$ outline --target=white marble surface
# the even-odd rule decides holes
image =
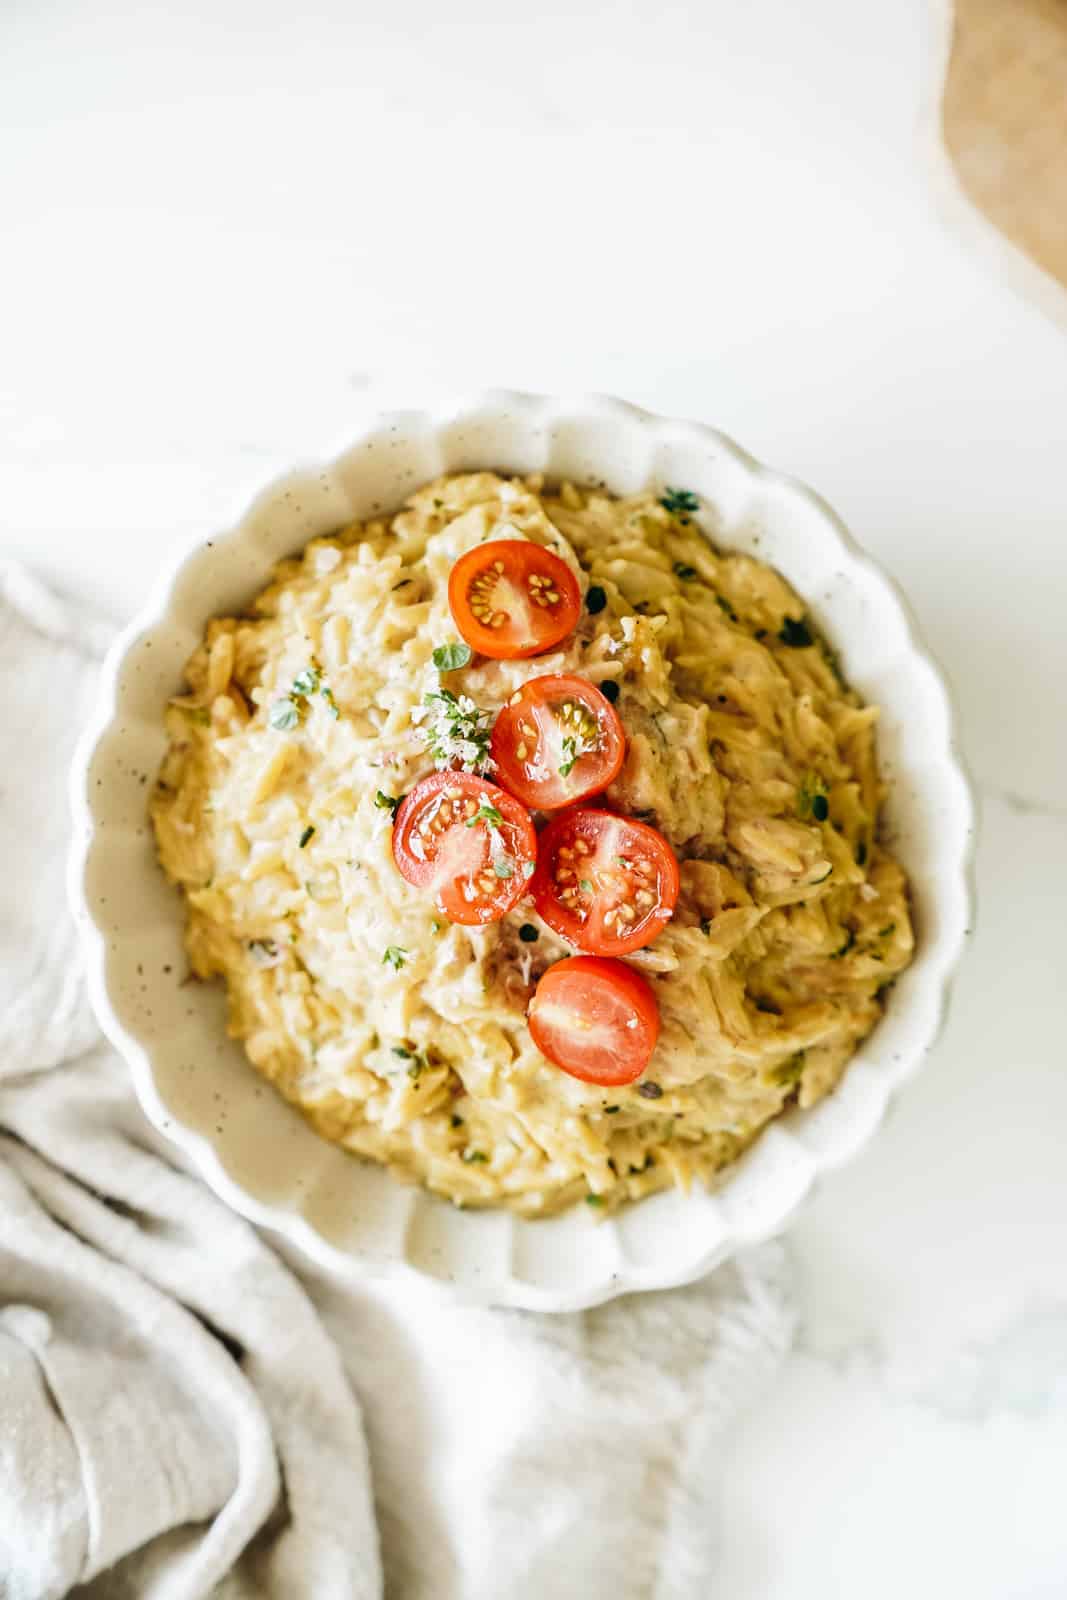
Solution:
[[[782,1381],[742,1431],[728,1465],[724,1570],[713,1592],[739,1600],[966,1595],[969,1600],[1047,1600],[1067,1594],[1067,1090],[1064,914],[1067,876],[1067,338],[988,276],[933,216],[916,126],[932,63],[924,0],[873,9],[842,0],[595,4],[395,0],[84,6],[51,0],[0,17],[0,351],[0,548],[122,617],[137,603],[172,540],[223,522],[273,469],[337,445],[370,393],[419,400],[441,383],[597,388],[718,423],[766,459],[817,484],[910,593],[930,641],[954,677],[984,809],[979,928],[943,1044],[871,1150],[827,1185],[792,1231],[801,1280],[804,1331]]]

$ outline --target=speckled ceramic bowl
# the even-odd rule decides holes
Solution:
[[[102,1027],[127,1059],[145,1112],[191,1158],[207,1182],[231,1205],[337,1271],[427,1275],[481,1301],[549,1310],[583,1307],[622,1293],[684,1283],[706,1272],[738,1247],[781,1230],[822,1171],[845,1161],[869,1139],[897,1088],[913,1074],[937,1036],[970,916],[971,796],[958,756],[948,695],[896,591],[814,493],[762,467],[721,434],[696,424],[666,420],[604,398],[559,399],[492,392],[445,409],[381,415],[332,460],[286,477],[264,490],[233,528],[197,542],[160,584],[150,604],[111,650],[73,774],[72,902],[84,937],[92,999]],[[894,988],[886,1017],[854,1058],[836,1092],[808,1112],[793,1111],[770,1125],[717,1191],[659,1194],[601,1223],[583,1206],[546,1221],[525,1221],[505,1212],[464,1212],[328,1145],[259,1077],[224,1031],[224,996],[219,985],[184,985],[183,906],[156,864],[145,798],[164,751],[163,708],[210,616],[240,609],[266,582],[273,563],[348,520],[395,508],[415,487],[439,473],[478,468],[565,476],[628,495],[647,485],[684,485],[700,495],[704,530],[722,545],[754,554],[783,571],[840,652],[848,677],[866,698],[881,705],[880,761],[891,786],[885,820],[914,887],[917,958]]]

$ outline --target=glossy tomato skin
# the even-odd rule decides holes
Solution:
[[[551,550],[527,540],[490,540],[461,555],[450,572],[448,591],[449,606],[458,631],[473,650],[494,659],[517,659],[536,655],[555,647],[573,631],[581,611],[581,594],[577,579],[566,563]]]
[[[397,811],[393,826],[392,851],[397,869],[408,882],[432,892],[437,907],[451,922],[473,926],[497,921],[507,914],[528,889],[537,855],[537,837],[526,808],[512,796],[480,776],[463,772],[440,771],[421,781],[407,794]]]
[[[547,969],[541,979],[529,1008],[528,1026],[535,1045],[547,1059],[571,1076],[608,1087],[632,1083],[646,1069],[659,1035],[659,1010],[649,982],[622,961],[582,955],[564,960]]]
[[[554,815],[538,837],[538,867],[530,886],[539,915],[561,937],[577,948],[595,955],[618,957],[644,947],[660,933],[672,916],[681,885],[677,860],[666,838],[649,825],[598,806],[580,806]]]
[[[530,679],[499,712],[492,732],[491,751],[503,786],[532,809],[557,810],[601,793],[617,776],[625,759],[626,743],[622,723],[610,702],[589,681],[571,674],[549,674]]]

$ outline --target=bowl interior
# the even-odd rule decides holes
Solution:
[[[328,467],[291,476],[262,493],[234,531],[201,543],[162,590],[151,620],[135,629],[113,661],[102,730],[79,781],[84,857],[79,897],[98,951],[96,995],[104,1024],[130,1060],[149,1115],[185,1147],[227,1199],[262,1223],[284,1225],[308,1250],[338,1267],[357,1261],[390,1270],[400,1261],[484,1299],[540,1306],[589,1303],[624,1288],[685,1281],[742,1241],[766,1235],[794,1209],[818,1169],[850,1155],[880,1119],[892,1089],[916,1064],[937,1033],[945,981],[967,921],[966,861],[970,827],[970,798],[953,756],[949,707],[938,675],[915,646],[906,615],[884,577],[856,551],[826,507],[801,487],[763,471],[720,435],[694,425],[664,423],[606,401],[568,412],[545,402],[509,397],[488,400],[444,419],[408,413],[384,420]],[[260,1078],[226,1034],[220,989],[186,983],[182,904],[157,867],[144,802],[164,752],[162,710],[210,616],[240,609],[266,583],[273,563],[350,519],[394,509],[417,486],[440,473],[485,467],[511,473],[541,471],[629,494],[649,483],[690,488],[702,498],[701,525],[714,540],[767,561],[787,575],[835,646],[851,683],[882,708],[879,755],[891,787],[884,823],[912,881],[920,952],[893,992],[886,1018],[854,1059],[838,1091],[809,1112],[793,1112],[770,1127],[714,1194],[663,1193],[600,1224],[583,1208],[539,1223],[500,1213],[465,1213],[329,1146]]]

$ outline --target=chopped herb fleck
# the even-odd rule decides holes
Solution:
[[[487,1155],[483,1152],[479,1150],[467,1150],[462,1154],[462,1159],[466,1164],[487,1163],[488,1159]]]
[[[674,574],[684,581],[688,581],[697,577],[697,570],[690,565],[676,561],[673,566],[673,570]]]
[[[340,716],[340,712],[333,695],[332,690],[328,687],[323,687],[320,692],[326,706],[327,711],[334,720],[338,720]]]
[[[860,840],[857,845],[855,851],[855,859],[857,864],[861,866],[865,865],[868,857],[868,848],[865,841]]]
[[[881,939],[891,936],[895,931],[896,924],[894,922],[879,930],[877,937]]]
[[[830,959],[836,960],[842,958],[852,949],[856,942],[856,937],[855,933],[851,928],[846,931],[846,938],[844,942],[836,951],[832,952]]]
[[[786,617],[778,635],[779,640],[784,644],[793,648],[808,648],[815,642],[813,636],[805,620]]]
[[[376,808],[389,811],[391,816],[395,816],[397,810],[400,804],[400,799],[389,795],[378,788],[375,797],[374,804]]]
[[[381,964],[391,965],[397,972],[402,969],[408,957],[409,952],[404,947],[389,946],[384,953]]]
[[[611,1105],[603,1108],[604,1115],[613,1115],[618,1113],[621,1109],[619,1105]]]
[[[829,808],[824,782],[816,772],[808,772],[797,792],[796,811],[797,816],[805,820],[813,818],[821,822],[827,820]]]
[[[723,595],[716,595],[715,599],[717,604],[727,617],[732,621],[736,623],[738,619],[737,613],[729,601]]]
[[[435,935],[439,933],[443,925],[441,922],[436,919],[431,919],[430,925],[431,931]]]
[[[600,686],[600,691],[609,702],[613,704],[618,700],[620,692],[620,687],[617,681],[611,679],[607,679],[602,682]]]
[[[269,726],[276,731],[290,731],[299,724],[299,710],[295,703],[289,698],[273,701],[268,714]]]
[[[520,927],[518,935],[521,941],[527,943],[532,943],[537,941],[539,937],[539,933],[537,928],[531,924],[525,923]]]
[[[579,886],[583,893],[592,893],[593,886],[590,880],[584,878],[579,881]]]
[[[672,489],[668,487],[658,503],[671,514],[685,517],[685,513],[695,512],[699,507],[699,498],[692,491],[677,489]]]
[[[469,819],[465,824],[468,828],[473,827],[480,821],[485,821],[491,829],[495,830],[499,829],[503,822],[503,816],[500,810],[487,801],[483,800],[474,816]]]
[[[585,1199],[585,1203],[591,1207],[597,1208],[605,1206],[605,1197],[591,1193],[586,1195]]]
[[[305,848],[314,834],[316,830],[314,825],[308,825],[301,834],[299,841],[299,847],[301,850]]]
[[[496,859],[493,863],[493,869],[497,878],[505,880],[512,878],[514,874],[514,868],[512,862],[505,855]]]
[[[712,933],[714,924],[713,919],[708,918],[702,920],[700,925],[701,931],[706,937]]]
[[[644,1082],[637,1085],[637,1093],[644,1098],[652,1100],[661,1098],[663,1094],[662,1088],[656,1082]]]
[[[457,1114],[452,1114],[450,1121],[450,1124],[453,1129],[463,1126],[463,1119]]]
[[[585,602],[587,611],[592,615],[598,614],[605,608],[607,601],[606,592],[601,586],[593,585],[588,589]]]
[[[298,697],[306,697],[315,693],[319,689],[321,675],[316,667],[309,667],[304,669],[294,678],[290,692],[291,696]]]
[[[434,666],[441,672],[451,672],[467,666],[473,657],[470,646],[463,642],[452,642],[435,648],[432,658]]]

